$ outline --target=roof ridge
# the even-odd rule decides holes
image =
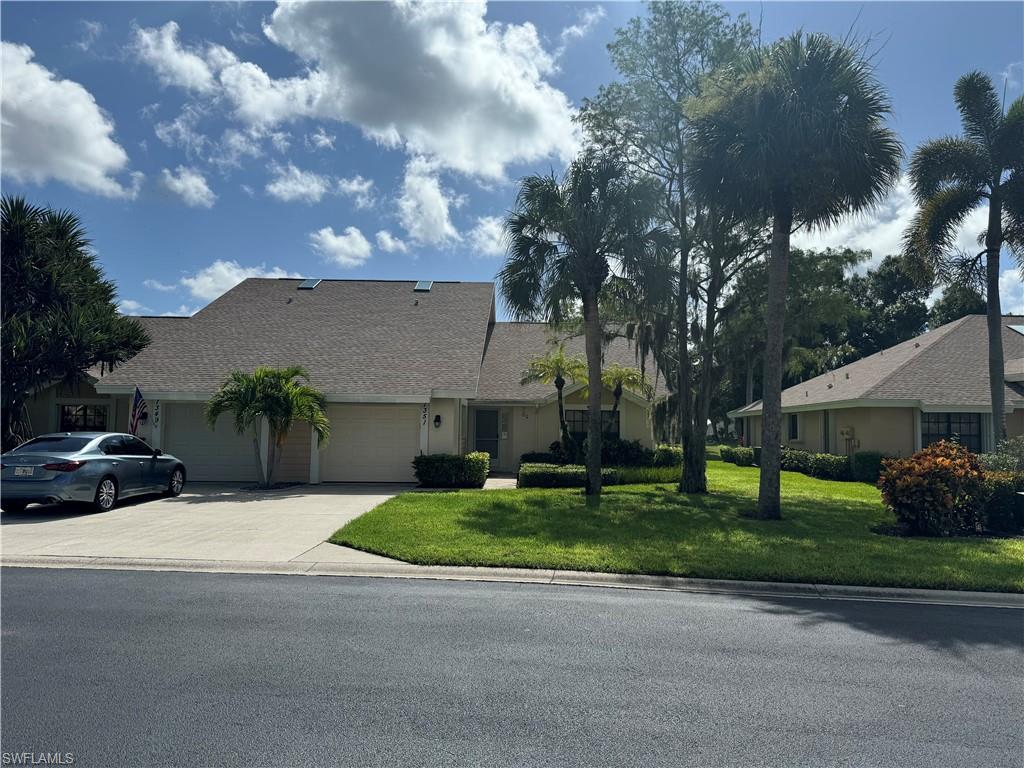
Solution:
[[[885,352],[914,341],[919,350],[890,371],[871,387],[864,392],[862,397],[867,398],[905,368],[926,352],[934,348],[950,337],[955,329],[965,324],[966,321],[975,315],[966,315],[951,322],[883,350],[874,355],[881,355]],[[921,347],[920,339],[933,333],[937,333],[942,330],[942,334],[938,336],[925,347]],[[873,355],[861,360],[870,359]]]

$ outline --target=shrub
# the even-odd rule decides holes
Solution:
[[[983,476],[976,457],[956,442],[940,441],[904,459],[883,459],[883,471],[878,483],[884,502],[895,515],[899,524],[907,533],[934,536],[948,536],[960,533],[978,531],[981,527],[979,499],[982,492]]]
[[[850,458],[850,475],[853,480],[867,483],[876,484],[882,471],[882,462],[885,457],[883,453],[876,451],[857,451]]]
[[[984,471],[980,501],[981,512],[985,529],[996,533],[1013,534],[1024,534],[1024,497],[1018,494],[1024,490],[1024,472],[994,472]]]
[[[977,456],[984,471],[1001,472],[1024,472],[1024,435],[1000,441],[994,452]]]
[[[733,451],[734,461],[738,466],[744,466],[748,467],[754,465],[754,449],[745,447],[738,447],[731,450]]]
[[[652,466],[654,455],[652,450],[643,446],[638,440],[627,441],[622,439],[605,437],[602,441],[602,455],[601,460],[603,465],[618,467],[631,467]]]
[[[653,466],[658,467],[677,467],[682,465],[682,450],[681,446],[667,445],[663,444],[657,446],[654,451],[653,460]]]
[[[850,459],[846,456],[821,453],[811,454],[810,475],[819,479],[834,480],[850,480]]]
[[[720,449],[720,456],[722,461],[736,464],[736,452],[737,448],[723,445]]]
[[[463,456],[451,454],[439,454],[421,455],[414,458],[413,463],[415,475],[421,486],[433,488],[482,488],[488,474],[490,457],[487,452],[472,452]]]
[[[521,455],[520,463],[564,464],[564,455],[548,452],[528,452]]]
[[[586,478],[586,468],[581,465],[528,464],[524,464],[520,467],[517,486],[521,488],[529,487],[550,488],[573,487],[584,488]],[[618,474],[616,470],[609,468],[602,468],[602,483],[608,486],[618,484]]]
[[[799,472],[805,474],[810,474],[812,466],[812,454],[806,451],[786,448],[784,447],[781,453],[781,470]]]

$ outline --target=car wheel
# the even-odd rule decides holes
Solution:
[[[109,476],[103,478],[98,485],[94,499],[93,506],[96,511],[105,512],[113,509],[117,501],[118,493],[117,484],[114,478]]]
[[[179,496],[183,489],[185,482],[185,473],[183,467],[177,467],[172,471],[167,488],[165,491],[166,496],[174,497]]]
[[[6,501],[1,503],[0,504],[0,509],[5,512],[12,513],[19,513],[24,511],[28,503],[12,501]]]

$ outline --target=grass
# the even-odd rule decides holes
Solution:
[[[420,564],[471,565],[661,574],[708,578],[1024,592],[1024,538],[966,538],[944,539],[901,538],[872,532],[876,525],[894,522],[873,486],[857,483],[825,481],[790,472],[782,473],[783,521],[758,521],[741,516],[755,507],[758,470],[711,460],[708,466],[710,494],[691,498],[676,493],[672,484],[625,485],[606,489],[599,506],[589,505],[579,491],[570,489],[527,489],[400,494],[335,532],[332,542]]]

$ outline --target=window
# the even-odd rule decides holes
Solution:
[[[140,439],[136,437],[126,437],[124,438],[126,446],[125,453],[129,455],[150,457],[153,453],[153,450],[150,446]]]
[[[106,431],[108,405],[60,405],[60,424],[59,431],[71,432],[78,431]]]
[[[104,439],[99,446],[101,452],[107,455],[121,455],[125,453],[124,439],[120,436],[115,436]]]
[[[977,453],[981,451],[981,415],[976,413],[921,413],[921,430],[922,446],[927,446],[940,440],[947,439],[955,439],[970,451]]]
[[[74,437],[55,436],[35,438],[17,447],[14,452],[36,453],[41,452],[72,453],[80,451],[95,438],[81,437]]]
[[[571,436],[577,443],[581,443],[586,438],[588,430],[588,412],[584,410],[566,410],[565,415],[568,430]],[[603,433],[618,438],[620,433],[619,420],[620,412],[602,411]]]
[[[798,414],[790,414],[788,417],[788,440],[798,440],[798,427],[799,425]]]

